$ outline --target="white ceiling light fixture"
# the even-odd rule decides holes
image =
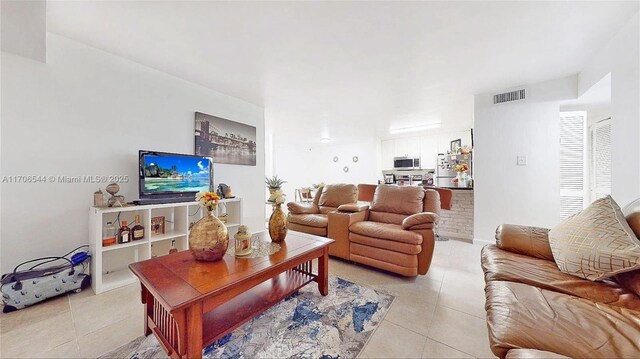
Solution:
[[[324,138],[320,138],[320,142],[323,143],[328,143],[332,141],[332,139],[328,137],[322,137]]]
[[[391,128],[389,131],[390,134],[398,134],[405,133],[422,131],[427,130],[439,128],[441,127],[441,123],[431,123],[433,124],[428,124],[409,127],[399,128]]]

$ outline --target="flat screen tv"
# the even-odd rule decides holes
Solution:
[[[211,159],[207,157],[153,151],[139,150],[139,192],[141,201],[168,202],[195,201],[195,194],[200,191],[211,191],[212,170]]]

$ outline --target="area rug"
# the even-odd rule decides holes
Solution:
[[[353,283],[337,277],[329,277],[329,294],[322,298],[313,282],[280,303],[246,323],[241,327],[223,337],[203,350],[203,357],[208,358],[345,358],[356,357],[362,349],[373,332],[383,319],[395,298],[391,295],[375,291],[371,288]],[[167,358],[154,336],[142,336],[127,344],[102,356],[101,358],[128,358],[132,359]]]

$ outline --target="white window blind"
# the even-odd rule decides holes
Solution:
[[[601,198],[611,193],[611,120],[607,119],[591,126],[590,147],[590,189],[591,201]]]
[[[566,113],[561,113],[560,122],[560,219],[563,220],[581,211],[584,205],[585,189],[585,136],[586,112],[568,112]]]

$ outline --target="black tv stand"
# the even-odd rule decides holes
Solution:
[[[168,197],[170,198],[147,198],[143,199],[135,200],[132,202],[136,205],[150,205],[170,203],[192,202],[195,201],[195,198],[181,197],[172,197],[174,198]]]

